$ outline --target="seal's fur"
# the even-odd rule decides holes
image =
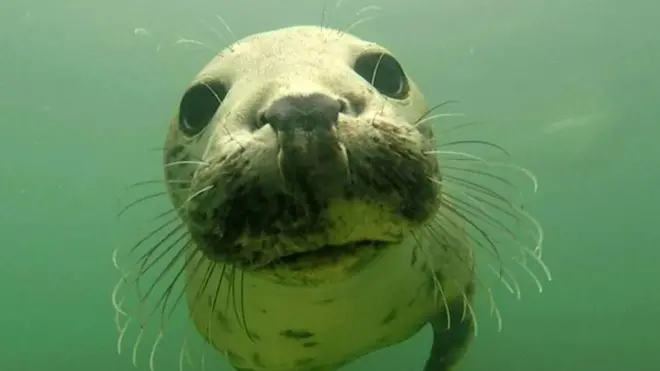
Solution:
[[[164,147],[165,175],[168,192],[176,210],[176,231],[184,233],[174,261],[183,262],[188,310],[198,332],[238,370],[279,371],[333,370],[370,352],[406,340],[428,322],[434,327],[434,341],[425,371],[449,371],[462,356],[476,327],[472,303],[476,282],[471,226],[483,232],[478,223],[498,221],[469,203],[483,198],[450,196],[443,164],[439,162],[430,112],[422,95],[391,52],[382,47],[332,29],[311,26],[287,28],[251,36],[224,50],[201,71],[184,94]],[[466,180],[463,186],[488,196],[488,189]],[[139,272],[144,273],[153,257],[144,255]],[[540,263],[536,246],[526,253]],[[500,210],[526,216],[520,209]]]

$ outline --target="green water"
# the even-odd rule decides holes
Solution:
[[[430,100],[457,99],[469,117],[488,123],[464,134],[470,139],[484,137],[509,149],[517,162],[533,170],[541,182],[539,193],[530,199],[529,208],[543,224],[546,237],[544,258],[554,274],[541,295],[531,283],[524,283],[522,301],[503,294],[497,303],[505,321],[501,333],[484,308],[478,336],[460,370],[590,371],[650,371],[660,369],[660,292],[651,282],[658,282],[658,205],[660,114],[660,5],[648,0],[619,1],[565,0],[493,0],[400,1],[380,1],[376,19],[353,30],[358,36],[384,44],[394,52]],[[0,253],[0,371],[86,370],[132,370],[130,351],[118,356],[110,293],[119,275],[111,264],[111,252],[129,230],[116,216],[125,185],[160,176],[160,155],[150,149],[162,146],[165,130],[186,84],[213,54],[206,47],[172,44],[181,37],[199,40],[218,50],[226,45],[206,24],[220,27],[214,14],[221,14],[239,37],[273,28],[320,22],[323,1],[287,1],[133,0],[105,1],[59,0],[2,0],[0,7],[0,177],[0,229],[3,238]],[[430,333],[427,329],[405,344],[373,354],[351,366],[349,370],[420,371],[430,346]],[[173,342],[160,351],[156,371],[178,371],[178,350]],[[369,4],[361,0],[345,0],[334,19],[340,27],[352,22],[356,11]],[[147,370],[145,347],[139,354],[138,370]],[[229,370],[223,361],[208,361],[219,370]],[[154,213],[166,205],[165,199],[153,203]]]

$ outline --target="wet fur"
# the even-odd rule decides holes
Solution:
[[[390,101],[369,88],[368,80],[355,85],[355,75],[326,75],[338,67],[320,59],[300,66],[290,75],[292,61],[279,60],[267,74],[292,77],[286,89],[251,89],[248,83],[224,100],[216,122],[229,122],[224,127],[212,125],[200,135],[191,138],[181,135],[174,121],[164,147],[166,187],[175,207],[167,216],[172,217],[159,232],[171,230],[130,265],[118,264],[125,273],[113,296],[119,315],[138,318],[122,308],[119,292],[147,273],[160,259],[176,284],[185,278],[184,290],[191,318],[198,332],[239,370],[288,371],[333,370],[365,354],[409,338],[429,321],[434,327],[434,347],[425,371],[446,371],[457,365],[477,327],[472,306],[475,289],[481,286],[492,300],[491,290],[482,284],[475,272],[474,248],[479,248],[497,262],[494,270],[516,296],[521,293],[505,259],[522,265],[528,273],[527,261],[539,263],[547,272],[540,259],[541,229],[534,219],[498,191],[469,178],[466,174],[513,185],[501,175],[481,170],[469,171],[466,162],[489,169],[508,168],[466,153],[442,149],[461,142],[436,144],[431,125],[439,117],[427,105],[411,81],[411,96],[404,102]],[[283,252],[277,249],[297,249],[302,244],[295,242],[300,230],[285,230],[296,221],[281,222],[276,213],[302,201],[292,197],[278,203],[256,197],[279,180],[272,136],[258,137],[240,127],[238,117],[252,117],[251,107],[267,105],[276,96],[301,88],[326,89],[325,93],[349,97],[363,108],[353,121],[339,121],[338,135],[347,150],[352,184],[325,200],[321,219],[334,220],[316,233],[306,233],[304,243],[317,240],[316,244],[380,236],[396,244],[383,250],[365,249],[339,264],[315,270],[304,267],[297,271],[282,267],[265,271],[256,269]],[[251,37],[223,52],[240,56],[251,48],[274,58],[304,50],[321,55],[341,55],[348,44],[356,54],[367,48],[386,50],[337,31],[304,26]],[[231,232],[227,250],[242,240],[241,248],[232,253],[242,263],[224,264],[208,258],[203,245],[228,237],[226,232],[214,234],[209,221],[230,219],[233,204],[248,205],[246,216],[258,215]],[[219,56],[198,75],[196,83],[214,76],[252,74],[249,81],[268,81],[268,77],[253,74],[258,65],[254,57],[229,66]],[[169,306],[178,301],[171,285],[160,289],[160,301],[155,286],[165,281],[163,273],[152,279],[140,294],[141,302],[156,300],[154,316],[166,317]],[[521,249],[515,260],[502,256],[498,242],[490,236],[493,228],[511,236],[507,242]],[[530,231],[516,232],[505,220],[524,221],[535,234],[530,246],[517,239]],[[220,205],[224,213],[197,214],[207,205]],[[257,243],[249,243],[269,226],[276,227]],[[461,144],[479,144],[498,148],[489,142],[465,141]],[[279,49],[266,46],[274,40]],[[151,323],[149,315],[138,320]],[[119,325],[122,335],[128,326]],[[411,194],[409,185],[419,187]],[[249,207],[251,199],[261,201]],[[362,230],[347,227],[360,224]],[[306,80],[295,79],[302,74]]]

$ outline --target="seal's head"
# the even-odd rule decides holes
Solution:
[[[379,251],[402,241],[411,231],[424,225],[440,208],[440,175],[432,129],[423,119],[428,111],[422,96],[395,57],[383,47],[334,30],[317,27],[294,27],[256,35],[238,42],[215,57],[196,78],[183,95],[178,113],[172,123],[164,153],[166,174],[171,196],[197,247],[208,259],[233,265],[246,271],[275,275],[285,279],[339,280],[379,256]]]

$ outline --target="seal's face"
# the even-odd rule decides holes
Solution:
[[[434,216],[440,204],[439,174],[432,131],[422,120],[427,111],[421,95],[394,56],[382,47],[336,31],[313,27],[296,27],[253,36],[224,50],[201,72],[183,95],[178,114],[172,123],[165,151],[166,174],[172,198],[188,228],[194,242],[207,258],[255,272],[295,272],[313,275],[323,271],[340,271],[343,276],[377,257],[380,250],[396,243]]]

